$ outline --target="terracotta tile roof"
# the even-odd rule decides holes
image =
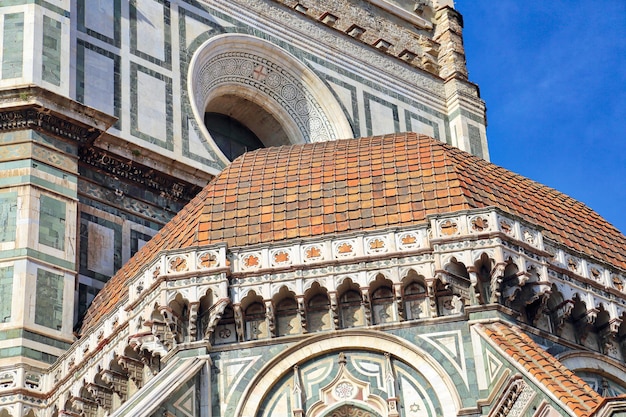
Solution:
[[[218,176],[115,275],[95,299],[84,320],[83,332],[100,319],[126,294],[125,282],[144,264],[154,258],[158,251],[221,242],[226,242],[230,247],[317,236],[328,234],[426,223],[426,215],[490,206],[497,206],[544,228],[546,237],[626,270],[626,238],[615,228],[583,204],[563,194],[431,138],[413,133],[261,149],[244,155],[236,160]]]
[[[543,385],[550,392],[566,407],[573,411],[575,415],[582,417],[591,416],[602,402],[602,397],[587,384],[536,343],[518,327],[502,323],[492,323],[488,324],[477,324],[476,327],[486,336],[506,355],[515,363],[519,364],[534,378],[536,383]]]

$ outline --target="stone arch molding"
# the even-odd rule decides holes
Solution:
[[[274,386],[282,377],[293,371],[294,367],[310,359],[327,353],[353,349],[358,350],[365,350],[390,355],[417,369],[430,384],[437,387],[438,400],[442,408],[441,417],[455,417],[461,408],[461,399],[453,381],[443,367],[429,354],[413,344],[390,334],[371,331],[355,330],[345,332],[341,336],[330,334],[323,334],[310,338],[303,342],[293,346],[272,361],[268,362],[248,385],[234,415],[240,417],[258,416],[258,408]],[[324,413],[331,411],[326,409]]]
[[[341,106],[327,86],[307,67],[283,49],[267,41],[246,34],[223,34],[212,38],[200,46],[194,55],[189,68],[188,87],[193,114],[205,138],[210,139],[210,135],[204,124],[204,113],[210,103],[224,96],[234,96],[253,103],[271,115],[282,128],[291,143],[303,143],[352,138],[353,132]]]

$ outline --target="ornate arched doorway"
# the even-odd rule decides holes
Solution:
[[[418,347],[392,335],[364,330],[346,331],[342,336],[323,334],[310,338],[305,342],[293,346],[265,365],[250,382],[240,398],[234,415],[265,417],[280,415],[316,417],[345,416],[365,416],[388,417],[398,416],[401,409],[410,410],[412,414],[428,417],[449,417],[457,415],[461,402],[459,395],[449,375],[433,358]]]

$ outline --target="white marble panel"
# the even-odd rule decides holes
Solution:
[[[342,86],[329,81],[330,86],[337,96],[344,107],[347,111],[350,117],[354,120],[353,107],[352,100],[353,102],[353,97],[352,93],[349,89]]]
[[[114,93],[115,89],[114,74],[115,67],[113,59],[86,48],[85,47],[84,88],[84,101],[86,105],[93,107],[112,115],[114,114]]]
[[[427,124],[421,121],[414,118],[411,118],[411,130],[418,133],[424,134],[431,137],[435,138],[435,131],[433,127],[433,126]]]
[[[139,71],[137,73],[137,126],[139,131],[161,140],[165,141],[167,136],[166,133],[167,123],[164,115],[167,114],[166,99],[166,82]]]
[[[114,1],[110,0],[87,0],[85,3],[85,24],[86,28],[90,29],[100,34],[112,39],[115,37],[115,30]]]
[[[112,276],[115,272],[114,267],[114,238],[114,230],[89,221],[88,228],[88,265],[88,269],[94,272],[108,276]]]
[[[373,100],[369,101],[372,132],[373,135],[379,135],[393,133],[395,132],[394,117],[393,109],[388,106],[379,103]]]
[[[160,60],[165,61],[165,38],[164,15],[164,6],[153,0],[137,0],[137,50],[138,50]]]

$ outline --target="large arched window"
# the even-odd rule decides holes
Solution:
[[[234,119],[247,128],[266,147],[309,142],[315,142],[353,137],[354,133],[345,112],[333,93],[323,81],[305,64],[285,50],[270,42],[250,35],[229,33],[212,37],[197,49],[191,60],[187,77],[189,98],[194,118],[201,133],[201,139],[208,139],[207,144],[215,150],[219,149],[231,160],[243,151],[250,150],[256,141],[246,133],[244,141],[233,140],[232,129],[229,119]],[[214,136],[224,135],[224,132],[213,132],[215,120],[206,120],[205,113],[216,113],[225,117],[220,123],[226,121],[226,140],[218,147]]]
[[[204,121],[208,131],[215,142],[226,157],[231,161],[246,152],[264,147],[264,145],[254,132],[234,118],[226,115],[214,112],[206,112]]]

